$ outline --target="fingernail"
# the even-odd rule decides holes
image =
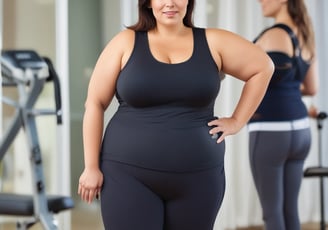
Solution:
[[[214,134],[210,137],[212,137],[212,139],[217,139],[218,138],[218,134]]]

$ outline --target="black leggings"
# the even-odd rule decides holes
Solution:
[[[101,194],[101,209],[103,221],[106,230],[212,230],[220,207],[223,199],[225,188],[225,174],[223,165],[215,168],[201,171],[182,173],[176,173],[151,170],[111,161],[102,161],[101,168],[104,175],[104,182]]]

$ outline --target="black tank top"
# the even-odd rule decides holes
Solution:
[[[212,57],[207,43],[204,29],[194,28],[193,32],[194,44],[192,56],[184,62],[173,64],[162,63],[154,58],[149,48],[147,32],[136,32],[133,52],[126,65],[122,70],[117,81],[116,90],[116,96],[119,102],[119,107],[107,126],[103,140],[101,154],[102,160],[113,160],[151,169],[169,171],[190,171],[208,168],[223,164],[224,159],[224,143],[216,145],[216,140],[212,139],[208,132],[209,128],[206,123],[213,118],[214,103],[219,91],[220,85],[219,71]]]

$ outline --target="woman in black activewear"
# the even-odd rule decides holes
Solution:
[[[270,59],[261,49],[250,42],[230,32],[218,29],[194,28],[192,20],[195,0],[138,0],[139,18],[137,23],[116,35],[108,44],[99,57],[90,81],[85,107],[83,132],[85,168],[79,180],[78,192],[83,200],[90,203],[96,195],[101,194],[101,209],[104,226],[106,230],[208,230],[212,229],[224,195],[225,187],[224,158],[225,147],[224,138],[229,135],[237,133],[247,122],[262,99],[273,71],[273,65]],[[238,104],[230,117],[214,118],[214,104],[219,91],[221,70],[245,82],[244,88]],[[107,126],[103,137],[104,112],[115,95],[118,100],[119,107]]]
[[[269,85],[266,95],[249,123],[250,161],[253,177],[263,212],[263,218],[266,230],[301,230],[298,212],[298,196],[303,176],[303,166],[311,145],[311,135],[307,108],[302,100],[302,95],[314,95],[317,90],[317,75],[315,54],[314,37],[310,20],[303,0],[260,0],[263,16],[276,19],[274,25],[267,28],[256,38],[255,43],[264,49],[271,58],[275,65],[275,71]]]

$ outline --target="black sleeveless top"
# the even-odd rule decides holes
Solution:
[[[101,156],[102,160],[113,160],[155,170],[174,171],[190,171],[208,168],[223,164],[225,144],[216,144],[216,140],[212,139],[208,132],[209,128],[206,123],[213,118],[214,103],[219,91],[220,85],[219,71],[212,57],[207,43],[204,29],[194,27],[193,32],[194,44],[192,56],[184,62],[175,64],[162,63],[154,58],[149,48],[147,32],[136,32],[134,49],[126,65],[122,70],[117,81],[116,90],[116,96],[119,102],[119,107],[107,126],[102,143]]]
[[[262,101],[250,122],[261,121],[286,121],[299,119],[307,117],[307,110],[305,105],[302,100],[302,94],[301,96],[300,86],[305,77],[310,65],[307,61],[303,60],[301,54],[302,51],[299,45],[299,42],[296,36],[288,26],[284,24],[276,24],[264,30],[254,41],[254,43],[268,30],[274,28],[280,28],[286,31],[289,35],[293,44],[294,52],[292,58],[285,53],[278,51],[269,51],[267,53],[271,58],[275,66],[275,69],[267,91]]]

